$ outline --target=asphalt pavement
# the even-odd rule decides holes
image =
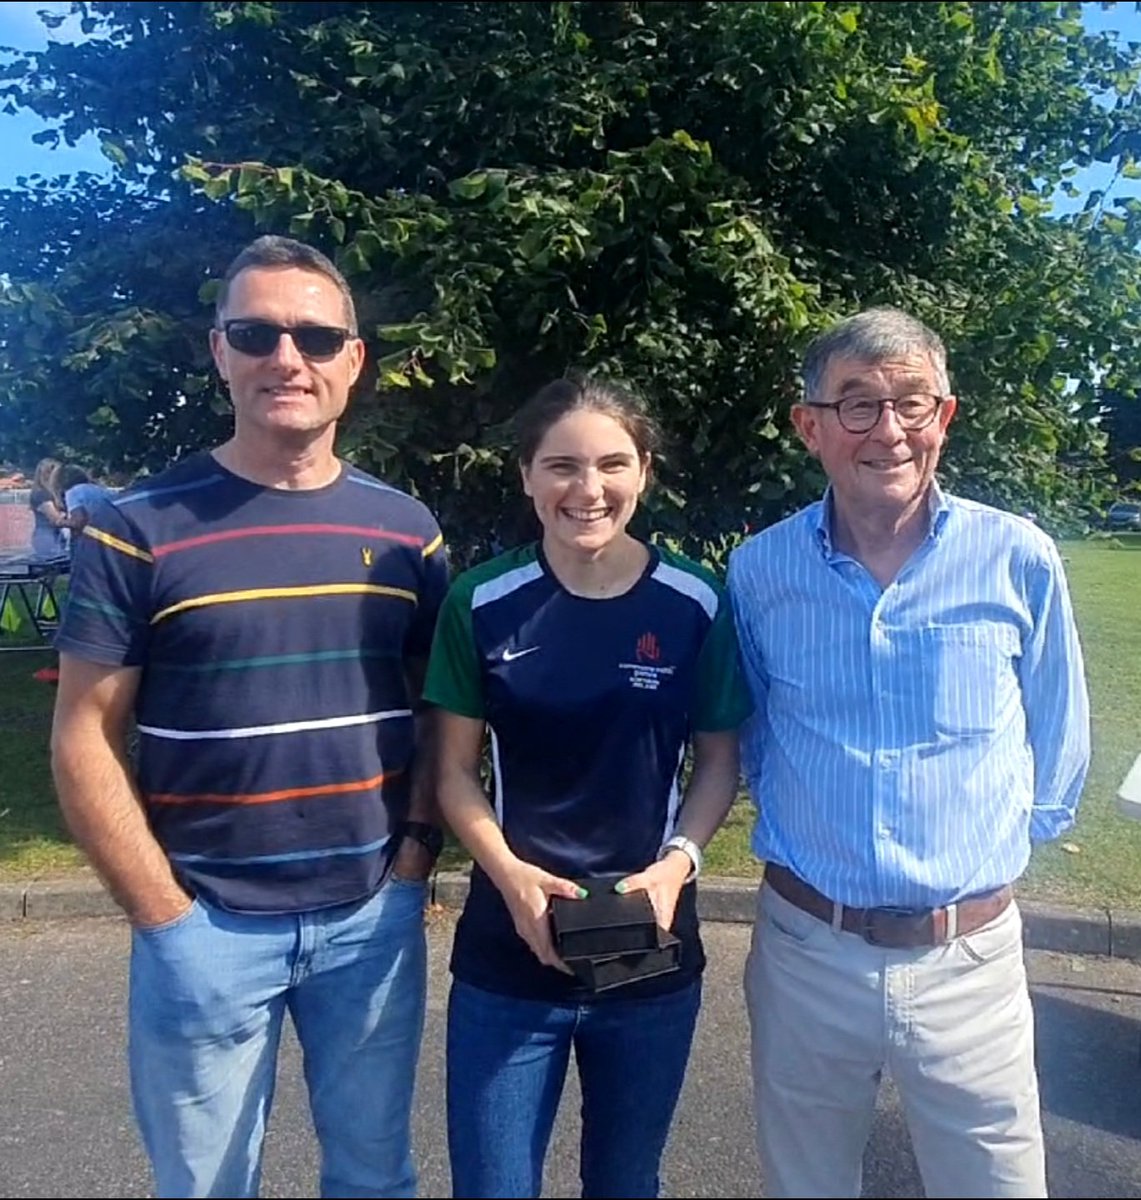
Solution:
[[[149,1178],[131,1117],[124,1058],[124,1026],[128,931],[122,918],[45,918],[0,921],[0,1099],[0,1195],[12,1197],[133,1197],[149,1195]],[[1051,1192],[1055,1197],[1141,1197],[1141,963],[1097,954],[1030,949],[1027,956],[1037,1018],[1039,1059]],[[705,934],[709,958],[704,1003],[688,1075],[663,1167],[664,1195],[679,1197],[744,1197],[764,1194],[753,1148],[746,1022],[740,982],[750,931],[746,923],[707,919]],[[436,908],[429,917],[430,976],[428,1016],[417,1092],[415,1134],[422,1196],[449,1196],[443,1113],[444,1006],[454,910]],[[315,1145],[307,1117],[297,1047],[290,1037],[283,1047],[276,1104],[267,1141],[263,1196],[311,1197],[317,1178]],[[888,1084],[882,1094],[865,1162],[865,1195],[888,1198],[923,1194],[895,1091]],[[577,1196],[578,1093],[572,1070],[548,1160],[544,1196]],[[638,1104],[638,1080],[630,1080],[629,1103]]]

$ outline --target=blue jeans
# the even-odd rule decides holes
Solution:
[[[683,1082],[701,998],[701,982],[659,997],[576,1004],[555,1004],[494,994],[455,980],[449,999],[447,1047],[448,1135],[454,1197],[536,1197],[541,1194],[543,1165],[573,1046],[582,1090],[581,1180],[583,1197],[657,1197],[660,1162]]]
[[[425,884],[392,879],[366,902],[289,915],[237,914],[196,901],[185,916],[165,926],[133,931],[130,978],[129,1057],[134,1109],[160,1197],[256,1196],[260,1180],[263,1140],[273,1098],[276,1061],[284,1014],[290,1013],[302,1049],[310,1106],[321,1151],[321,1196],[414,1196],[410,1130],[414,1079],[423,1025],[426,987]]]

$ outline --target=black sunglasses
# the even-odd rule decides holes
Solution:
[[[289,334],[298,350],[304,357],[312,359],[329,359],[340,353],[350,335],[348,330],[338,327],[315,325],[285,326],[259,320],[235,319],[223,323],[223,331],[229,345],[240,353],[254,357],[268,357],[275,352],[283,334]]]

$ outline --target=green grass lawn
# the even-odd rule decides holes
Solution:
[[[1141,827],[1115,814],[1113,794],[1141,746],[1141,537],[1092,540],[1063,546],[1083,640],[1093,713],[1094,756],[1077,826],[1058,843],[1038,849],[1020,890],[1024,896],[1059,902],[1141,909]],[[82,861],[68,841],[51,791],[47,743],[54,686],[34,681],[31,673],[53,661],[49,652],[0,653],[0,880],[24,880],[73,871]],[[713,875],[758,876],[761,868],[749,851],[752,806],[741,800],[707,851],[707,871]],[[451,843],[440,865],[446,867],[462,866],[464,852]]]
[[[32,672],[55,663],[55,655],[48,651],[0,652],[0,879],[28,879],[74,869],[83,861],[67,838],[50,782],[48,740],[55,685],[34,680]],[[13,645],[16,639],[0,637],[0,645]]]
[[[1141,535],[1063,545],[1083,645],[1093,718],[1093,756],[1076,826],[1059,841],[1038,848],[1023,883],[1022,894],[1043,899],[1058,897],[1070,902],[1130,908],[1141,911],[1141,825],[1119,816],[1114,807],[1115,792],[1141,749]]]

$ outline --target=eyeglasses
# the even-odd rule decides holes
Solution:
[[[223,330],[228,344],[239,353],[260,358],[268,357],[275,352],[283,334],[289,334],[300,354],[309,359],[330,359],[340,353],[351,333],[344,328],[311,324],[295,326],[285,326],[257,320],[235,319],[223,323]]]
[[[947,397],[925,393],[911,393],[900,397],[874,398],[852,396],[829,404],[811,403],[807,406],[834,410],[842,427],[849,433],[860,434],[869,432],[878,425],[886,405],[892,406],[899,426],[906,431],[915,431],[925,428],[933,421],[940,405]]]

